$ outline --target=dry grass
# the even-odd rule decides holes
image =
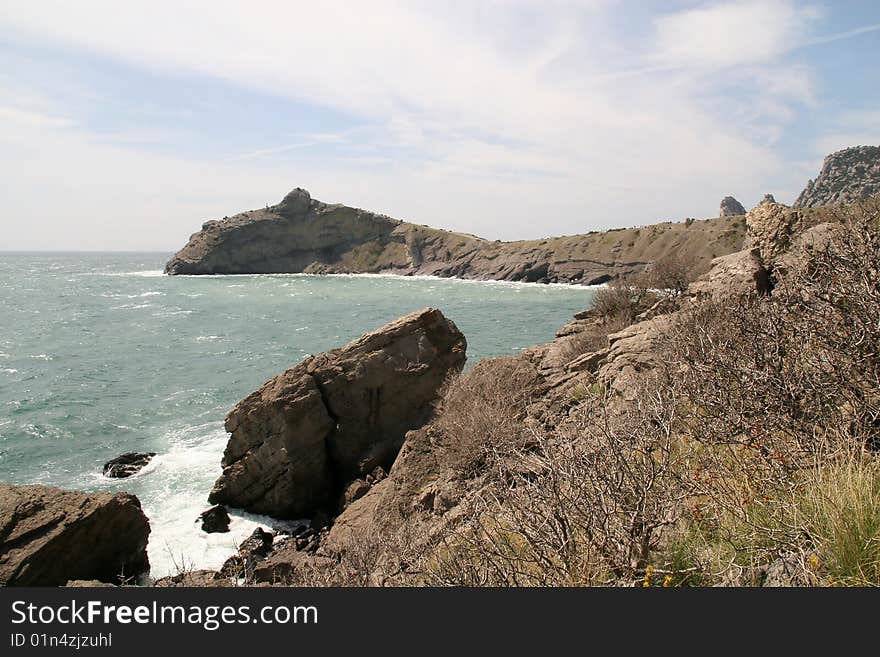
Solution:
[[[527,406],[534,398],[539,377],[532,366],[515,357],[502,357],[481,360],[472,370],[452,377],[444,387],[438,406],[435,426],[443,435],[442,446],[445,462],[465,476],[472,476],[486,467],[488,458],[493,452],[504,451],[528,443],[530,436],[524,424]]]

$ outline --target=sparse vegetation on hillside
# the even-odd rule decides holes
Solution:
[[[429,581],[457,585],[759,585],[764,583],[811,585],[880,584],[880,329],[880,205],[874,202],[843,213],[829,243],[807,250],[779,279],[771,297],[707,301],[684,311],[661,345],[661,366],[643,378],[632,403],[601,390],[586,394],[573,411],[550,426],[530,422],[531,441],[518,448],[517,460],[530,466],[516,471],[493,466],[502,475],[478,494],[477,512],[441,541],[426,561]]]

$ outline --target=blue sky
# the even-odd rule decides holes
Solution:
[[[879,2],[616,2],[597,0],[397,2],[147,2],[0,0],[0,171],[5,187],[0,249],[175,250],[205,220],[278,201],[292,186],[306,187],[315,198],[378,210],[402,219],[503,239],[527,238],[714,215],[721,197],[732,193],[749,208],[767,191],[790,203],[830,152],[853,144],[880,144],[880,8]]]

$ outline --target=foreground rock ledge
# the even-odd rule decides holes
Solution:
[[[71,580],[97,580],[118,585],[122,580],[133,581],[150,569],[146,550],[150,526],[137,497],[124,493],[83,493],[36,485],[18,486],[0,483],[0,586],[60,586]]]
[[[429,308],[405,316],[340,348],[308,359],[272,379],[236,405],[226,418],[226,428],[231,434],[222,462],[223,470],[208,499],[212,503],[220,503],[279,518],[300,518],[334,512],[348,483],[371,472],[378,466],[389,469],[402,445],[406,432],[423,424],[429,416],[439,389],[449,374],[462,368],[466,358],[466,337],[438,310]]]

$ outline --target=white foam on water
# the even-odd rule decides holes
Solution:
[[[115,306],[110,309],[114,309],[112,310],[121,309],[125,310],[144,309],[153,307],[153,304],[148,303],[140,304],[136,304],[132,303],[130,304],[124,304],[119,306]]]
[[[8,374],[13,374],[18,373],[18,370],[14,368],[5,368],[1,370],[0,371],[1,371]]]
[[[162,270],[144,270],[142,271],[116,272],[85,272],[81,274],[76,274],[79,276],[91,276],[132,277],[155,277],[166,276]]]
[[[135,298],[139,298],[164,295],[164,292],[154,291],[149,291],[139,294],[127,295],[127,298],[131,299]]]
[[[209,507],[207,496],[214,482],[221,472],[220,462],[228,437],[220,422],[214,422],[171,433],[168,452],[155,456],[148,466],[135,476],[141,481],[135,480],[144,511],[150,520],[151,532],[148,547],[152,578],[176,574],[182,570],[207,568],[219,569],[228,558],[237,552],[237,546],[259,526],[269,529],[269,519],[230,510],[232,518],[229,532],[209,534],[201,530],[200,513]]]

